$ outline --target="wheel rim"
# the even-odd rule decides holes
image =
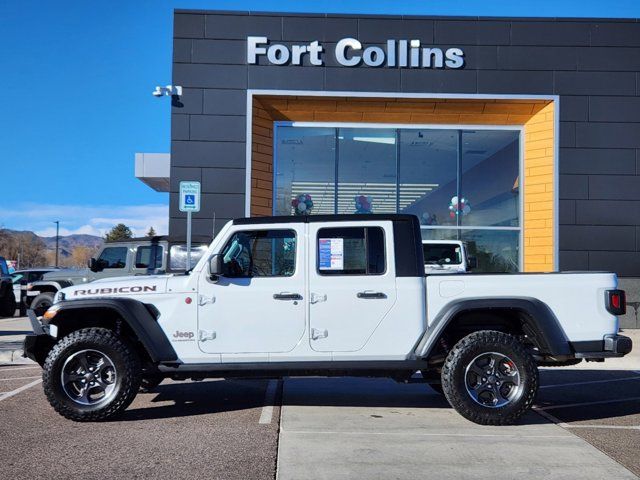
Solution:
[[[75,353],[64,362],[61,374],[61,381],[65,394],[73,401],[78,404],[92,406],[108,401],[114,394],[116,386],[116,371],[113,361],[105,354],[97,350],[86,349]]]
[[[465,371],[465,384],[467,392],[476,403],[489,408],[500,408],[519,398],[523,388],[520,373],[515,363],[508,356],[495,352],[489,352],[478,355],[470,362]]]

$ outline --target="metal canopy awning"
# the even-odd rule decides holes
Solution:
[[[161,192],[169,192],[170,186],[170,154],[166,153],[135,153],[135,176],[144,183],[156,191]]]

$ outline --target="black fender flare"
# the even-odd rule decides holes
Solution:
[[[571,355],[572,351],[566,335],[555,315],[548,305],[538,299],[531,297],[493,297],[491,298],[471,298],[455,300],[445,305],[434,319],[417,344],[414,352],[417,357],[424,358],[430,354],[436,343],[451,321],[460,313],[480,310],[484,311],[499,310],[514,310],[525,315],[526,319],[526,324],[532,331],[535,336],[535,340],[543,353],[556,356],[561,355]]]
[[[71,313],[85,312],[89,313],[93,310],[110,310],[116,313],[129,326],[145,349],[154,363],[161,362],[174,362],[178,359],[175,351],[152,312],[153,306],[148,306],[142,302],[131,298],[95,298],[78,300],[64,301],[57,303],[58,311],[54,318],[48,323],[54,324],[59,326],[64,323],[65,318]]]

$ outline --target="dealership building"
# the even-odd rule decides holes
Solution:
[[[341,213],[410,213],[419,216],[424,239],[461,239],[469,242],[483,271],[611,270],[626,278],[640,277],[640,23],[636,20],[327,15],[177,10],[174,15],[172,84],[182,87],[182,95],[172,97],[171,150],[165,167],[170,176],[162,185],[170,190],[170,234],[185,234],[186,222],[178,207],[178,185],[182,180],[196,180],[202,183],[202,209],[193,219],[193,233],[209,234],[231,218],[247,216]]]

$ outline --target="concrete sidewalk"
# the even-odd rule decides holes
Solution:
[[[22,357],[23,352],[22,348],[25,334],[32,333],[30,321],[27,317],[16,317],[14,318],[8,318],[0,319],[0,363],[31,363],[31,361]]]
[[[527,414],[522,425],[503,427],[489,427],[476,425],[466,420],[449,407],[443,397],[430,391],[429,387],[420,384],[402,385],[391,380],[346,378],[334,379],[294,379],[285,380],[284,386],[278,459],[278,479],[334,479],[338,478],[367,479],[435,478],[439,479],[482,478],[558,479],[563,478],[600,479],[604,478],[637,479],[631,472],[585,441],[534,413]]]

